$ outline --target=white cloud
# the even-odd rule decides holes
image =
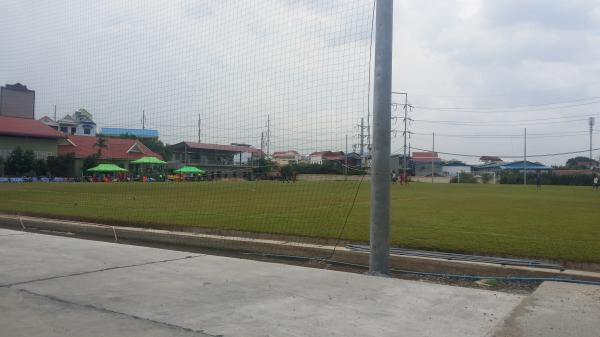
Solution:
[[[295,148],[304,152],[325,149],[343,149],[346,134],[352,137],[360,117],[366,117],[371,0],[326,0],[188,1],[60,1],[6,0],[0,15],[4,29],[0,31],[0,81],[7,83],[22,82],[37,91],[37,116],[51,114],[55,103],[61,115],[83,106],[93,112],[101,125],[140,126],[141,109],[147,112],[149,125],[157,127],[168,141],[195,140],[197,114],[202,114],[205,141],[250,143],[258,146],[267,115],[271,115],[273,130],[272,150]],[[453,1],[395,1],[394,64],[394,89],[409,92],[412,104],[425,107],[505,107],[545,103],[596,96],[600,89],[600,7],[596,1],[504,1],[459,0]],[[500,127],[415,123],[411,126],[416,132],[446,134],[518,134],[525,126],[538,133],[587,130],[585,123],[515,123]],[[598,104],[559,110],[482,114],[414,109],[414,119],[479,121],[505,121],[597,113]],[[440,137],[439,149],[459,153],[521,154],[521,139],[472,140]],[[587,148],[587,135],[578,137],[531,139],[530,152],[556,152]],[[414,135],[413,144],[428,147],[431,137]],[[394,148],[401,147],[400,139],[393,139]],[[566,158],[548,160],[554,164]]]

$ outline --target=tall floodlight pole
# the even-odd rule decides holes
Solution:
[[[590,163],[590,167],[594,166],[593,165],[593,155],[592,151],[593,147],[593,129],[595,122],[595,118],[593,117],[589,117],[590,138],[589,151]]]
[[[527,128],[525,128],[524,131],[524,160],[523,164],[524,170],[523,169],[524,175],[524,185],[528,184],[527,183]]]
[[[393,27],[393,0],[378,0],[376,6],[375,23],[376,21],[375,36],[374,88],[373,99],[373,161],[371,181],[371,212],[370,235],[370,262],[369,269],[371,274],[378,275],[387,275],[389,270],[389,221],[390,199],[390,169],[391,115]]]

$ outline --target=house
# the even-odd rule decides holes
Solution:
[[[15,148],[19,147],[23,150],[32,150],[36,159],[46,159],[52,156],[56,156],[58,150],[57,146],[66,138],[63,134],[49,127],[37,120],[25,118],[0,116],[0,158],[7,158]]]
[[[500,157],[494,156],[482,156],[478,159],[485,164],[498,163],[502,163],[503,161]]]
[[[443,176],[442,168],[443,166],[443,162],[438,156],[438,152],[413,152],[412,154],[414,169],[414,175],[420,177],[433,176]]]
[[[142,157],[150,156],[162,159],[160,155],[151,150],[138,140],[134,139],[110,138],[104,138],[106,147],[101,149],[96,146],[99,137],[71,135],[67,139],[67,143],[58,146],[58,155],[65,155],[72,154],[75,159],[71,174],[77,176],[82,175],[83,163],[87,157],[97,155],[100,149],[101,154],[98,160],[104,163],[113,163],[129,170],[129,163]]]
[[[338,151],[339,152],[325,151],[321,151],[317,152],[314,152],[309,155],[309,163],[314,164],[322,165],[328,163],[335,163],[344,164],[345,160],[344,152]]]
[[[263,151],[247,144],[232,144],[228,145],[191,142],[181,142],[167,147],[173,152],[172,162],[170,164],[171,167],[179,167],[185,165],[199,166],[210,175],[223,176],[232,176],[247,175],[251,173],[253,168],[258,165],[258,160],[266,156]]]
[[[56,121],[47,116],[40,118],[40,121],[48,126],[53,128],[67,135],[96,136],[96,124],[93,120],[92,116],[86,109],[80,109],[71,115],[67,115],[60,120]]]
[[[445,163],[442,167],[442,172],[445,176],[454,177],[458,175],[459,174],[467,173],[471,173],[472,170],[470,165],[468,165],[460,161],[453,160]]]
[[[538,162],[524,161],[517,161],[510,163],[505,163],[501,166],[501,170],[522,172],[526,170],[526,171],[546,172],[550,172],[554,169]]]
[[[292,164],[296,164],[302,161],[302,157],[297,151],[293,150],[288,150],[290,151],[275,152],[272,154],[272,158],[279,166],[283,166]]]
[[[355,152],[350,152],[345,155],[345,160],[347,164],[349,167],[358,168],[362,167],[362,160],[361,155]]]
[[[0,88],[0,116],[25,118],[30,119],[34,119],[35,97],[35,91],[29,89],[20,83],[12,85],[7,84]]]
[[[130,136],[134,136],[139,139],[159,138],[159,134],[158,130],[153,129],[149,129],[121,128],[108,128],[104,127],[100,129],[103,136],[114,137],[126,136],[126,135]]]
[[[404,155],[402,154],[395,154],[391,156],[390,161],[390,167],[392,172],[403,172],[404,168]],[[407,155],[406,160],[406,168],[407,174],[408,176],[413,175],[414,175],[414,164],[411,157]]]
[[[528,161],[514,161],[516,162],[509,163],[503,162],[491,163],[475,166],[472,168],[474,173],[479,174],[489,173],[492,174],[498,174],[502,171],[512,171],[523,172],[524,170],[531,171],[536,171],[549,172],[553,169],[540,163]]]

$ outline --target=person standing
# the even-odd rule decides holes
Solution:
[[[538,171],[538,173],[536,177],[536,188],[538,191],[541,190],[541,175]]]
[[[597,175],[595,175],[593,179],[593,190],[598,191],[599,187],[599,179]]]

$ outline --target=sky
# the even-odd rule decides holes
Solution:
[[[58,118],[83,107],[92,113],[99,127],[142,127],[142,110],[146,116],[146,127],[159,129],[162,139],[172,144],[184,140],[226,144],[245,143],[273,151],[294,149],[304,154],[320,150],[351,150],[359,140],[359,122],[370,117],[372,0],[140,1],[31,1],[3,0],[0,16],[0,84],[21,82],[36,91],[36,117],[53,116],[55,104]],[[528,128],[527,152],[531,155],[585,150],[589,148],[588,117],[600,117],[600,2],[592,1],[494,0],[452,0],[444,1],[394,1],[393,91],[408,92],[411,149],[430,149],[435,132],[435,148],[444,159],[459,159],[476,164],[478,155],[501,155],[507,160],[524,155],[524,128]],[[393,119],[392,152],[403,152],[402,118]],[[549,164],[563,164],[571,155],[530,158]],[[394,102],[404,104],[404,96],[394,95]],[[600,133],[596,131],[595,147],[600,147]],[[404,113],[400,107],[392,112],[398,118]]]

